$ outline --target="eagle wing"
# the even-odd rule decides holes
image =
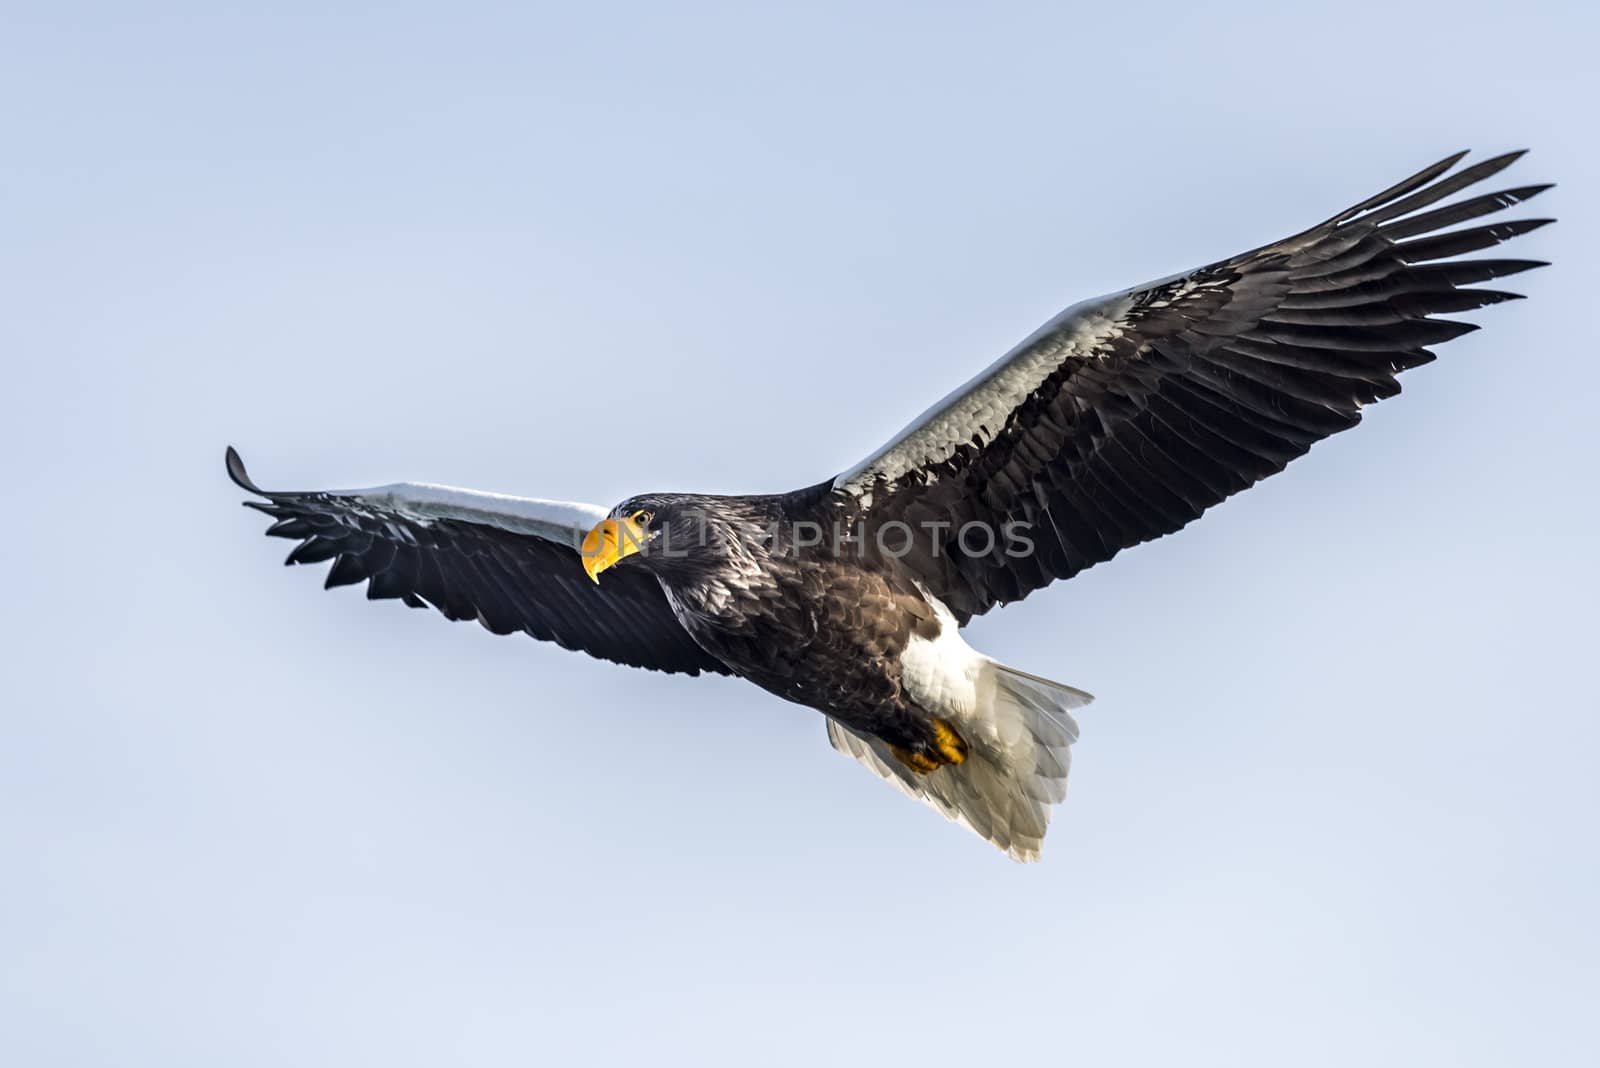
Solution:
[[[1433,208],[1433,204],[1508,167],[1519,151],[1450,172],[1466,153],[1450,157],[1298,235],[1187,273],[1070,307],[830,486],[835,519],[889,550],[962,621],[1110,558],[1123,549],[1176,531],[1222,500],[1283,468],[1319,440],[1358,423],[1362,405],[1399,393],[1398,373],[1434,359],[1429,347],[1477,328],[1438,317],[1516,298],[1518,294],[1469,286],[1545,265],[1524,259],[1459,259],[1553,221],[1535,218],[1444,230],[1527,200],[1550,186],[1529,184]],[[890,522],[908,525],[916,536],[882,537]]]
[[[656,579],[641,569],[617,569],[599,586],[586,578],[578,548],[585,533],[607,513],[593,505],[538,500],[412,483],[346,491],[268,492],[253,484],[236,450],[227,449],[227,473],[240,488],[263,499],[243,502],[277,520],[266,533],[300,542],[288,555],[287,565],[333,561],[324,584],[328,588],[366,581],[368,599],[397,599],[414,608],[434,607],[451,620],[476,620],[497,635],[518,631],[613,662],[668,672],[730,674],[726,667],[699,647],[676,619]]]

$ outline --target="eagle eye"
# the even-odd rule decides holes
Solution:
[[[630,517],[631,521],[641,527],[647,527],[654,521],[654,514],[648,510],[638,510]]]

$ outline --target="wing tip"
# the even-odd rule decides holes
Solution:
[[[249,493],[264,497],[270,496],[257,486],[250,477],[241,456],[231,444],[226,447],[225,456],[225,468],[230,479],[235,485]]]
[[[1505,169],[1530,151],[1526,147],[1487,158],[1458,171],[1456,167],[1471,153],[1468,149],[1451,154],[1385,190],[1345,210],[1327,222],[1336,225],[1362,218],[1377,222],[1408,213],[1455,191],[1483,180]],[[1437,191],[1431,198],[1425,195],[1430,188]],[[1410,204],[1403,212],[1396,206]],[[1424,196],[1422,203],[1410,203]]]
[[[1483,178],[1506,168],[1529,153],[1530,149],[1526,148],[1519,148],[1488,157],[1473,164],[1474,168],[1480,168],[1485,172]],[[1450,157],[1449,167],[1452,168],[1465,157],[1470,154],[1470,150],[1458,153]]]

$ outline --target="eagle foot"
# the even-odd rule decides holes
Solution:
[[[935,743],[946,763],[960,765],[967,759],[968,751],[967,743],[944,719],[934,718],[931,722]]]
[[[900,762],[920,774],[927,774],[942,766],[942,762],[935,758],[921,752],[905,749],[898,746],[891,746],[891,752]]]
[[[946,765],[960,765],[967,759],[968,747],[963,738],[943,719],[933,718],[930,722],[932,736],[931,751],[906,749],[898,746],[891,746],[891,751],[898,760],[919,774],[926,774]]]

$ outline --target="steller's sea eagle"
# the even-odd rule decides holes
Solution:
[[[1052,805],[1063,799],[1083,691],[1002,664],[970,648],[959,631],[971,618],[1186,525],[1213,505],[1283,468],[1322,438],[1356,425],[1363,405],[1399,393],[1398,373],[1435,359],[1429,347],[1476,328],[1438,317],[1516,298],[1517,294],[1471,286],[1545,265],[1528,259],[1463,258],[1551,222],[1521,219],[1447,229],[1527,200],[1549,186],[1523,186],[1434,205],[1509,166],[1517,152],[1452,171],[1465,153],[1448,158],[1299,234],[1192,271],[1071,306],[860,463],[818,485],[775,496],[642,493],[610,509],[409,483],[353,491],[271,492],[257,488],[230,447],[227,472],[275,522],[266,533],[299,541],[287,563],[332,562],[327,587],[366,582],[369,599],[393,598],[504,634],[519,631],[615,662],[669,672],[730,674],[824,713],[831,745],[1021,861],[1037,858]]]

